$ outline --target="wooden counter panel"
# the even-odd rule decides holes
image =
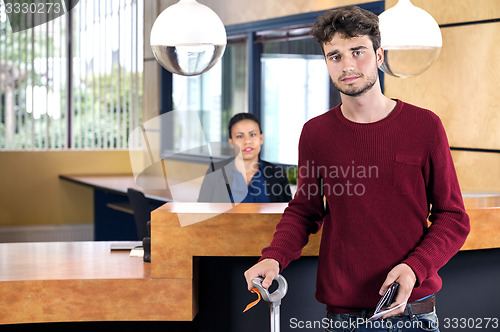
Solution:
[[[464,245],[460,250],[488,249],[493,248],[500,248],[500,207],[496,208],[471,209],[467,210],[470,220],[471,226],[471,230]]]
[[[130,257],[128,251],[110,251],[111,242],[52,242],[50,243],[16,243],[0,244],[0,324],[48,322],[97,321],[159,321],[192,320],[197,309],[192,300],[196,285],[196,279],[150,279],[150,264],[146,263],[139,257]]]
[[[500,248],[500,193],[477,193],[475,194],[469,194],[465,195],[464,200],[465,207],[470,219],[471,230],[465,243],[461,250],[487,249],[494,248]]]
[[[223,205],[203,203],[168,203],[152,212],[152,267],[151,274],[153,278],[193,278],[193,257],[200,256],[226,256],[230,257],[245,256],[260,256],[262,249],[270,244],[276,226],[287,204],[240,204],[229,210],[224,211]],[[303,250],[303,255],[308,256],[318,255],[321,233],[311,235],[309,243]],[[206,220],[184,227],[179,227],[179,218],[187,217],[199,220]],[[180,211],[199,211],[189,213]]]
[[[500,208],[500,193],[487,193],[483,194],[470,194],[466,195],[463,199],[465,207],[467,211],[474,209],[491,209]]]
[[[192,203],[167,203],[152,213],[152,267],[151,274],[153,278],[193,278],[193,257],[200,256],[260,256],[262,249],[270,244],[275,228],[287,204],[241,204],[231,207],[226,204]],[[471,231],[462,249],[463,250],[495,248],[500,247],[500,216],[500,195],[473,196],[464,199],[471,222]],[[304,249],[302,254],[306,256],[314,256],[318,254],[321,235],[321,231],[317,234],[311,235],[309,243]],[[185,227],[180,226],[182,218],[200,221]]]
[[[0,324],[7,324],[50,322],[107,321],[148,321],[191,320],[195,317],[189,315],[193,310],[190,294],[193,288],[192,280],[182,279],[173,280],[161,279],[86,279],[74,280],[33,280],[4,282],[0,283]]]

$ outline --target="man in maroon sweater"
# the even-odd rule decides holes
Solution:
[[[293,260],[300,257],[302,248],[307,244],[309,235],[323,228],[319,256],[316,298],[326,305],[331,324],[326,330],[332,331],[346,322],[356,320],[359,331],[369,330],[371,322],[357,320],[371,315],[381,295],[395,282],[401,284],[392,307],[401,306],[384,316],[383,324],[391,325],[419,322],[425,326],[405,325],[407,331],[437,330],[433,296],[441,287],[442,282],[437,272],[462,246],[469,232],[469,220],[465,210],[445,131],[439,118],[433,112],[396,100],[390,99],[382,94],[377,69],[383,62],[384,53],[381,47],[377,15],[353,6],[328,12],[319,17],[313,28],[313,34],[322,46],[328,70],[334,84],[341,94],[342,103],[324,114],[310,120],[304,125],[299,142],[298,183],[297,193],[284,212],[269,247],[263,249],[261,261],[245,272],[248,288],[252,290],[252,279],[258,276],[264,277],[263,285],[268,288],[275,276]]]

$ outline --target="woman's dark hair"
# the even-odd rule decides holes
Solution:
[[[237,123],[244,120],[249,120],[253,121],[257,123],[259,128],[259,132],[262,133],[260,122],[256,116],[252,114],[248,113],[238,113],[231,118],[228,124],[228,132],[229,138],[232,138],[231,133],[232,127]]]
[[[357,6],[347,6],[337,9],[331,10],[319,16],[312,28],[312,34],[320,44],[323,51],[323,44],[329,42],[335,33],[337,33],[346,38],[351,38],[368,35],[372,42],[375,52],[380,46],[380,39],[379,20],[377,15],[369,11],[363,9]]]

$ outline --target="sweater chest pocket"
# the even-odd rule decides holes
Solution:
[[[398,193],[405,195],[410,195],[414,194],[419,185],[422,181],[423,177],[421,169],[421,164],[422,160],[420,157],[416,156],[397,154],[394,162],[393,175],[393,184]]]

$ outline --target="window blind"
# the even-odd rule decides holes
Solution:
[[[0,150],[118,149],[127,149],[128,133],[141,123],[143,42],[143,0],[116,0],[112,1],[80,0],[72,10],[61,16],[44,24],[17,32],[12,32],[4,3],[0,3]]]

